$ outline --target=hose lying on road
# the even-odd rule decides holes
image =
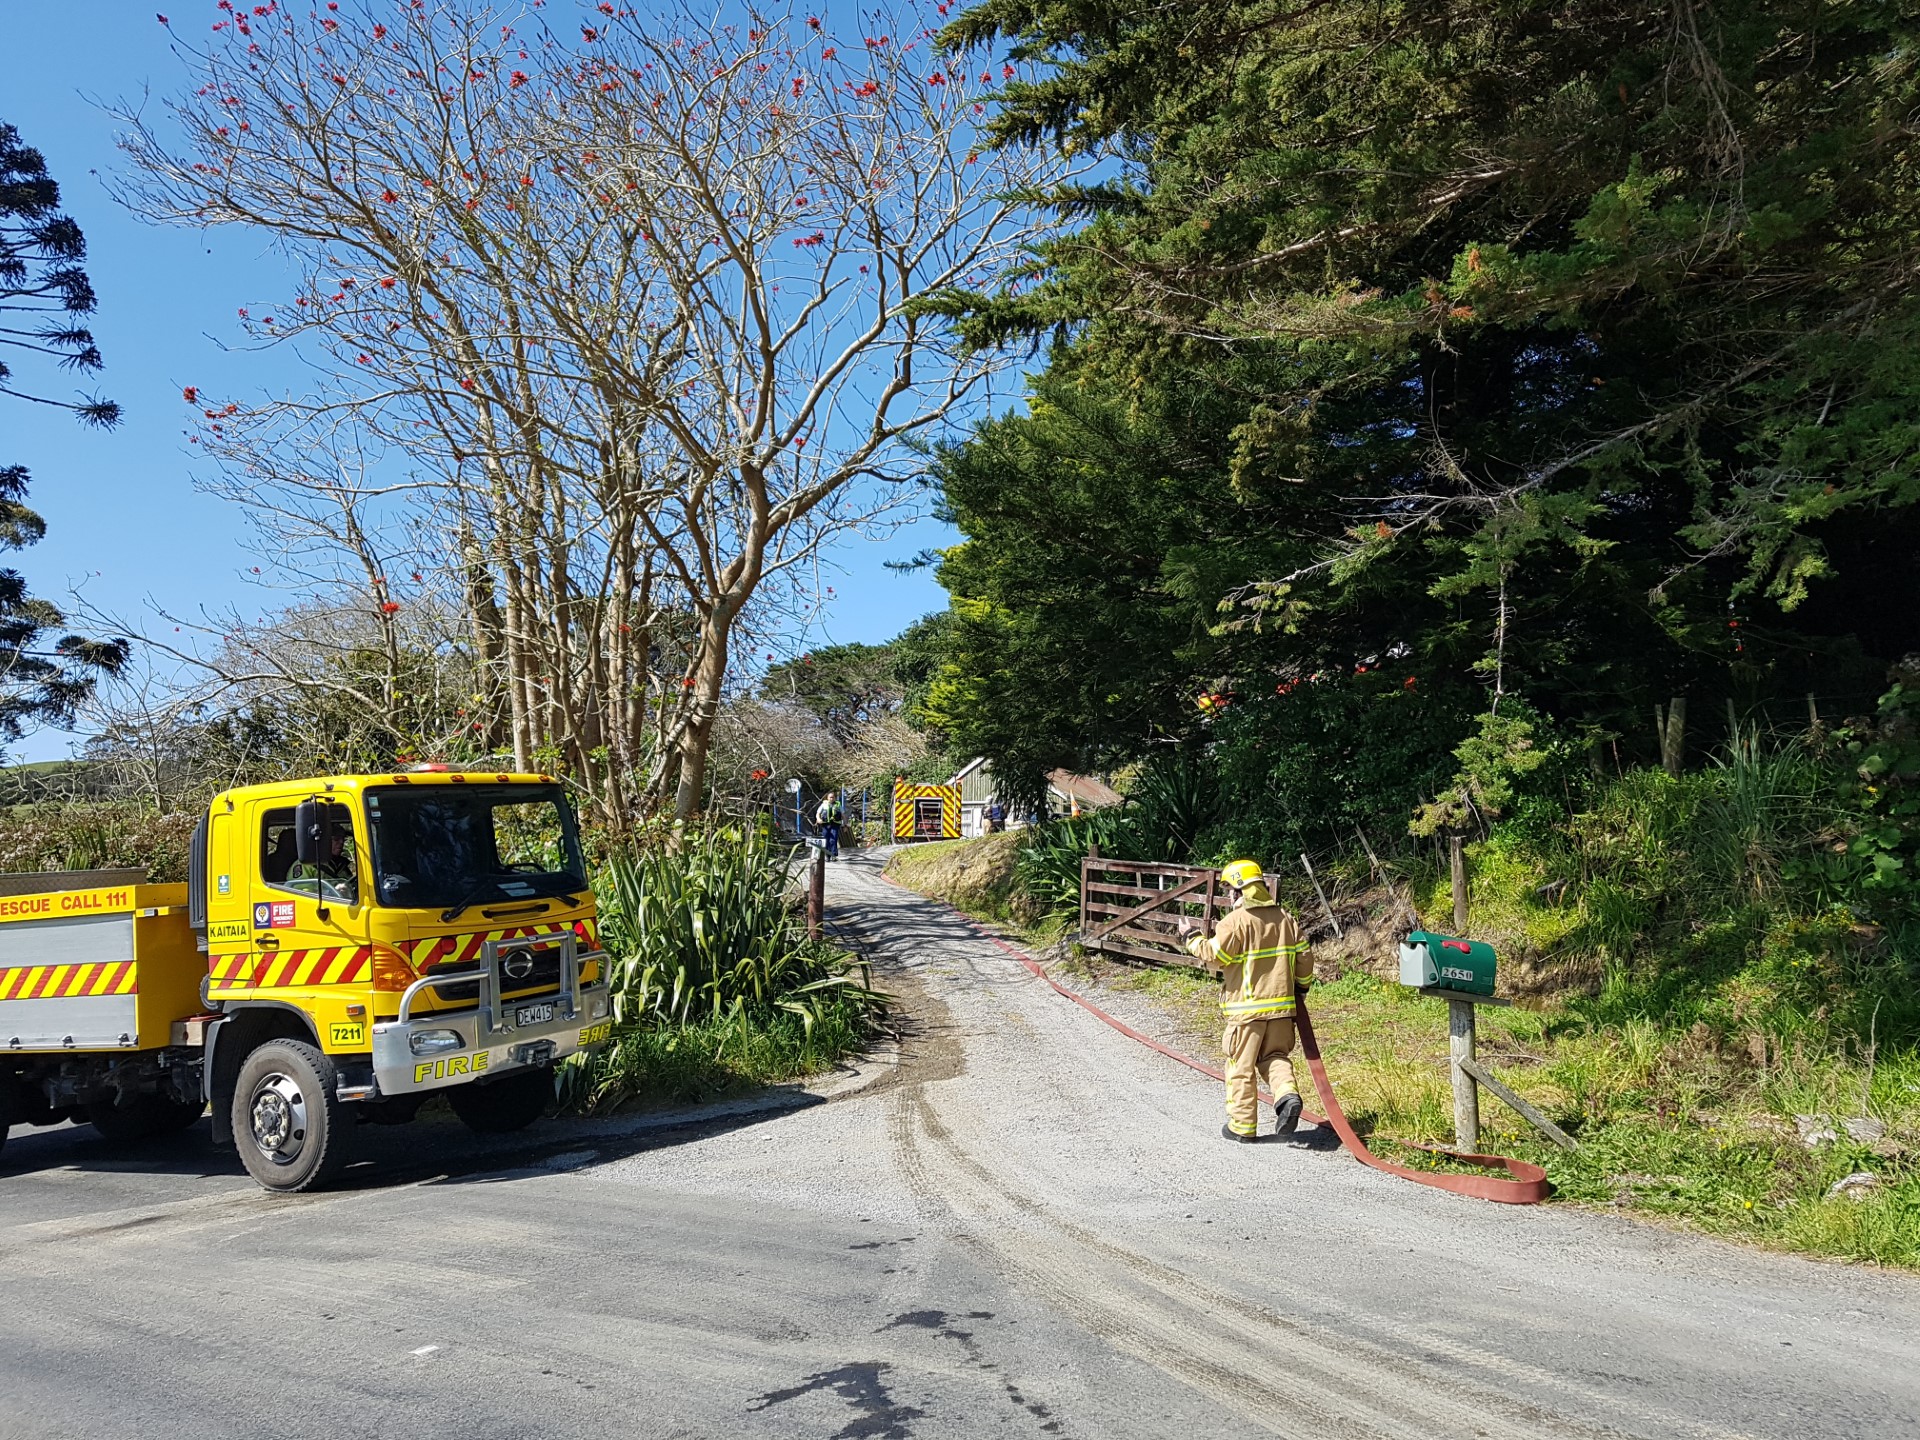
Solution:
[[[1433,1151],[1457,1162],[1507,1172],[1507,1177],[1416,1170],[1375,1156],[1364,1144],[1347,1119],[1331,1087],[1303,995],[1296,1018],[1300,1040],[1325,1116],[1303,1110],[1303,1118],[1317,1125],[1330,1125],[1344,1146],[1360,1163],[1388,1174],[1456,1194],[1507,1204],[1536,1204],[1547,1198],[1550,1186],[1544,1170],[1528,1162],[1501,1156]],[[947,907],[979,934],[1003,950],[1057,992],[1118,1031],[1165,1056],[1224,1083],[1223,1073],[1134,1029],[1052,978],[1038,963],[952,906]],[[903,889],[909,888],[883,873],[882,878]]]
[[[1329,1123],[1344,1146],[1362,1164],[1417,1183],[1463,1195],[1508,1204],[1536,1204],[1546,1199],[1550,1188],[1545,1171],[1537,1165],[1507,1157],[1435,1150],[1457,1162],[1494,1170],[1505,1169],[1510,1177],[1419,1171],[1374,1156],[1362,1142],[1341,1109],[1328,1080],[1304,996],[1298,1002],[1297,1024],[1301,1043],[1319,1097],[1327,1112],[1324,1121],[1315,1116],[1317,1123]]]

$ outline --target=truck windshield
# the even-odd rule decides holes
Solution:
[[[588,888],[573,813],[559,786],[433,784],[412,788],[384,787],[367,792],[367,808],[379,903],[400,908],[457,907],[580,893]]]

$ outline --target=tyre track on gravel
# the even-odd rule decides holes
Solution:
[[[1659,1435],[1687,1435],[1703,1440],[1739,1440],[1740,1432],[1699,1425],[1663,1407],[1630,1404],[1489,1350],[1444,1342],[1430,1333],[1345,1311],[1320,1297],[1299,1296],[1303,1306],[1340,1314],[1340,1328],[1307,1325],[1212,1286],[1077,1224],[965,1150],[936,1115],[921,1087],[914,1085],[894,1100],[895,1154],[921,1202],[945,1210],[975,1249],[1019,1268],[1021,1247],[1004,1236],[1054,1247],[1070,1262],[1051,1267],[1066,1277],[1069,1302],[1092,1260],[1126,1271],[1133,1283],[1108,1288],[1134,1297],[1144,1286],[1150,1302],[1165,1301],[1192,1330],[1172,1327],[1175,1348],[1217,1370],[1193,1344],[1207,1330],[1226,1352],[1243,1347],[1249,1333],[1263,1337],[1276,1373],[1310,1376],[1313,1384],[1331,1387],[1359,1412],[1399,1418],[1411,1427],[1402,1431],[1389,1425],[1356,1433],[1425,1436],[1450,1407],[1435,1397],[1450,1397],[1462,1406],[1454,1433],[1496,1436],[1612,1436],[1637,1433],[1560,1413],[1409,1359],[1413,1355],[1437,1355],[1450,1365],[1505,1377],[1517,1384],[1556,1391],[1585,1413],[1625,1410]],[[1285,1388],[1261,1386],[1258,1393],[1298,1409],[1301,1381],[1296,1376]],[[964,1175],[972,1215],[956,1204],[954,1180]],[[918,1141],[922,1134],[941,1154],[930,1165]],[[1167,1354],[1143,1350],[1142,1356],[1164,1366]],[[1509,1413],[1513,1425],[1495,1429],[1502,1411]],[[1414,1385],[1406,1380],[1417,1364],[1422,1374]],[[1276,1277],[1261,1277],[1261,1284],[1273,1288]]]
[[[909,1082],[888,1100],[895,1160],[926,1213],[945,1219],[958,1243],[1094,1333],[1283,1436],[1391,1436],[1417,1440],[1437,1434],[1485,1436],[1488,1440],[1620,1436],[1634,1432],[1567,1416],[1409,1360],[1411,1350],[1435,1351],[1431,1335],[1406,1336],[1407,1348],[1397,1350],[1284,1318],[1105,1239],[1060,1215],[960,1146],[936,1114],[922,1085]],[[1619,1409],[1617,1401],[1477,1349],[1446,1347],[1449,1364],[1515,1372],[1514,1379],[1564,1390],[1580,1408]],[[1739,1433],[1690,1423],[1665,1409],[1632,1406],[1657,1434],[1731,1438]]]

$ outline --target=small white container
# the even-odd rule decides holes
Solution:
[[[1438,968],[1430,953],[1428,945],[1424,942],[1402,941],[1399,946],[1400,984],[1417,988],[1435,986],[1439,979]]]

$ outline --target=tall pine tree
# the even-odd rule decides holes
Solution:
[[[39,151],[25,145],[15,127],[0,122],[0,395],[68,410],[83,424],[110,429],[122,416],[118,404],[98,397],[55,398],[19,387],[12,365],[24,357],[47,361],[60,368],[89,374],[102,368],[102,356],[84,319],[96,310],[96,295],[83,266],[87,245],[78,224],[60,211],[60,191]],[[40,724],[70,725],[100,677],[120,670],[130,648],[124,639],[96,640],[63,631],[67,621],[58,607],[29,593],[25,580],[14,568],[0,568],[0,740],[13,741]],[[22,464],[0,465],[0,550],[16,551],[35,544],[45,533],[45,521],[25,503],[30,475]]]

